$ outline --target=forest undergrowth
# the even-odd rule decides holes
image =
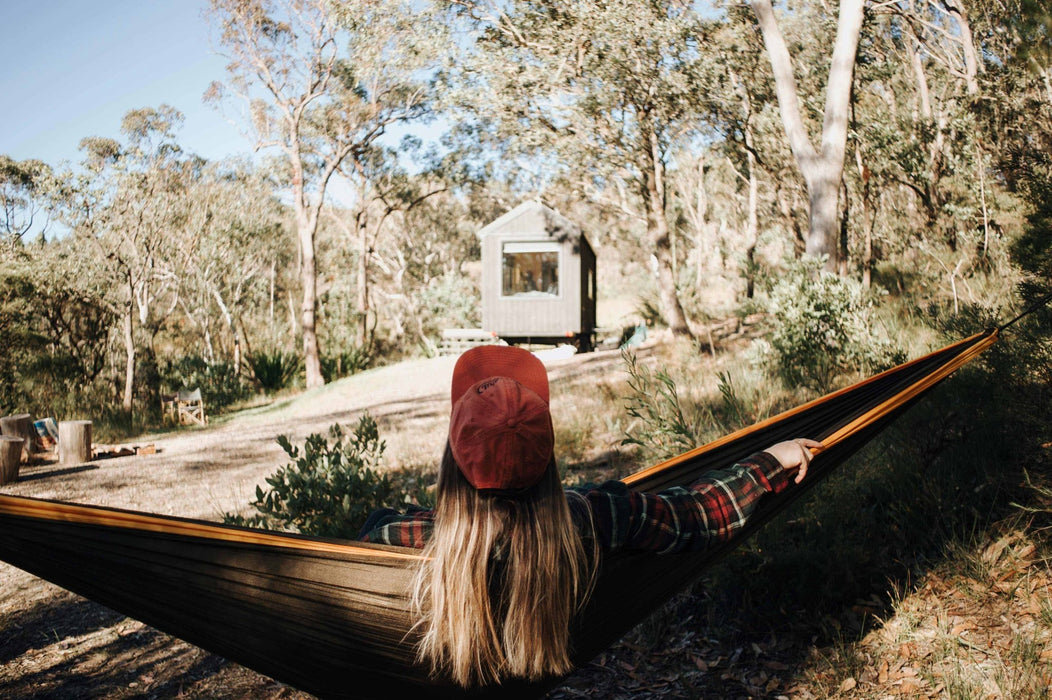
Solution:
[[[715,566],[691,590],[672,601],[552,696],[593,698],[597,683],[616,697],[774,697],[817,698],[950,697],[1039,698],[1052,691],[1052,592],[1048,530],[1052,505],[1049,378],[1052,374],[1047,310],[1009,329],[986,355],[939,386],[806,497]],[[817,387],[786,389],[761,339],[718,362],[709,377],[696,375],[699,347],[674,343],[644,362],[627,356],[628,455],[617,468],[623,473],[784,410],[820,393]],[[887,337],[908,346],[909,357],[941,346],[1006,319],[974,306],[949,314],[908,313],[893,301],[878,313]],[[826,388],[837,388],[863,376],[847,371]]]

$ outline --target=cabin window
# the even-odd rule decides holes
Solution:
[[[554,242],[509,242],[503,244],[502,257],[502,296],[520,298],[558,297],[560,293],[559,280],[559,244]]]

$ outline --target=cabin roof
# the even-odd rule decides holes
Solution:
[[[575,238],[584,238],[581,227],[553,209],[540,202],[533,200],[529,200],[518,205],[479,230],[477,234],[480,239],[492,234],[516,230],[526,231],[515,226],[519,219],[532,215],[541,217],[545,224],[545,230],[552,238],[571,236]]]

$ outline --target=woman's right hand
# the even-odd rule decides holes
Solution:
[[[814,451],[821,450],[824,446],[821,442],[805,438],[797,438],[792,440],[780,442],[768,447],[764,451],[777,459],[784,469],[790,472],[797,471],[793,482],[799,484],[807,474],[808,466],[814,455]]]

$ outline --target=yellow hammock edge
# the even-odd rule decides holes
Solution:
[[[893,396],[859,416],[822,440],[824,448],[828,449],[860,430],[876,422],[911,400],[922,394],[972,360],[992,345],[999,337],[998,328],[975,334],[942,349],[947,350],[969,344],[986,334],[986,338],[945,365],[902,392]],[[621,480],[631,485],[718,447],[765,428],[786,418],[805,411],[816,405],[876,381],[890,372],[899,370],[924,360],[926,355],[835,392],[823,396],[752,425],[721,437],[716,440],[632,474]]]

